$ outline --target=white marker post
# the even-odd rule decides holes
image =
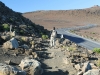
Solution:
[[[12,29],[12,25],[10,25],[10,32],[13,32],[11,31]]]

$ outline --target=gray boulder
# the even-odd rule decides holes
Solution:
[[[85,73],[82,75],[100,75],[100,73],[99,69],[91,69],[93,70],[89,70]]]
[[[18,41],[14,38],[11,39],[3,44],[3,48],[8,49],[8,48],[12,49],[15,48],[15,49],[19,47]]]
[[[91,70],[91,66],[89,62],[85,62],[83,65],[82,70],[83,73],[89,71],[87,70]]]
[[[27,74],[34,75],[41,75],[43,71],[41,67],[41,63],[34,59],[30,57],[25,57],[27,58],[22,59],[20,64],[18,65],[22,68],[21,69],[26,71],[27,73]],[[28,72],[28,71],[29,71],[30,72]]]
[[[0,64],[0,75],[26,75],[26,72],[22,71],[21,71],[15,67],[1,63]]]

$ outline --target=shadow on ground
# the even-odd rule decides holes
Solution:
[[[79,43],[85,42],[85,40],[79,37],[76,37],[70,36],[66,34],[64,34],[64,38],[69,39],[69,40],[78,44]],[[58,38],[60,38],[61,34],[58,34]]]
[[[69,75],[69,72],[67,71],[63,72],[62,70],[54,71],[50,72],[52,71],[46,71],[46,69],[42,75]]]
[[[44,60],[47,59],[51,59],[53,57],[48,57],[50,56],[48,55],[52,53],[43,52],[45,51],[41,52],[38,51],[37,53],[39,57],[39,58],[43,58]]]

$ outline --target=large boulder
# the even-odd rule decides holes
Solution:
[[[26,58],[22,59],[20,64],[18,65],[22,68],[21,69],[26,71],[28,73],[26,74],[37,75],[41,75],[43,71],[41,67],[41,63],[34,59],[29,57],[24,57]]]
[[[100,75],[100,70],[98,69],[91,69],[93,70],[89,70],[85,73],[82,75]]]
[[[94,63],[90,63],[92,69],[97,69],[98,68]]]
[[[15,67],[1,63],[0,64],[0,75],[26,75],[26,72],[22,71],[21,71]]]
[[[19,47],[18,41],[14,38],[11,39],[3,44],[3,48],[8,49],[8,48],[12,49],[15,48],[15,49]]]
[[[83,73],[89,71],[87,70],[91,70],[92,69],[90,63],[89,62],[85,62],[83,65],[82,69]]]

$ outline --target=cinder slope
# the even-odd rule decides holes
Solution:
[[[100,22],[100,6],[96,5],[97,6],[94,6],[90,8],[82,9],[68,10],[54,10],[56,11],[52,10],[48,11],[43,11],[29,12],[23,14],[24,17],[28,18],[35,23],[41,25],[45,27],[43,28],[50,29],[54,26],[57,28],[61,28],[75,26],[90,24],[99,24]]]

